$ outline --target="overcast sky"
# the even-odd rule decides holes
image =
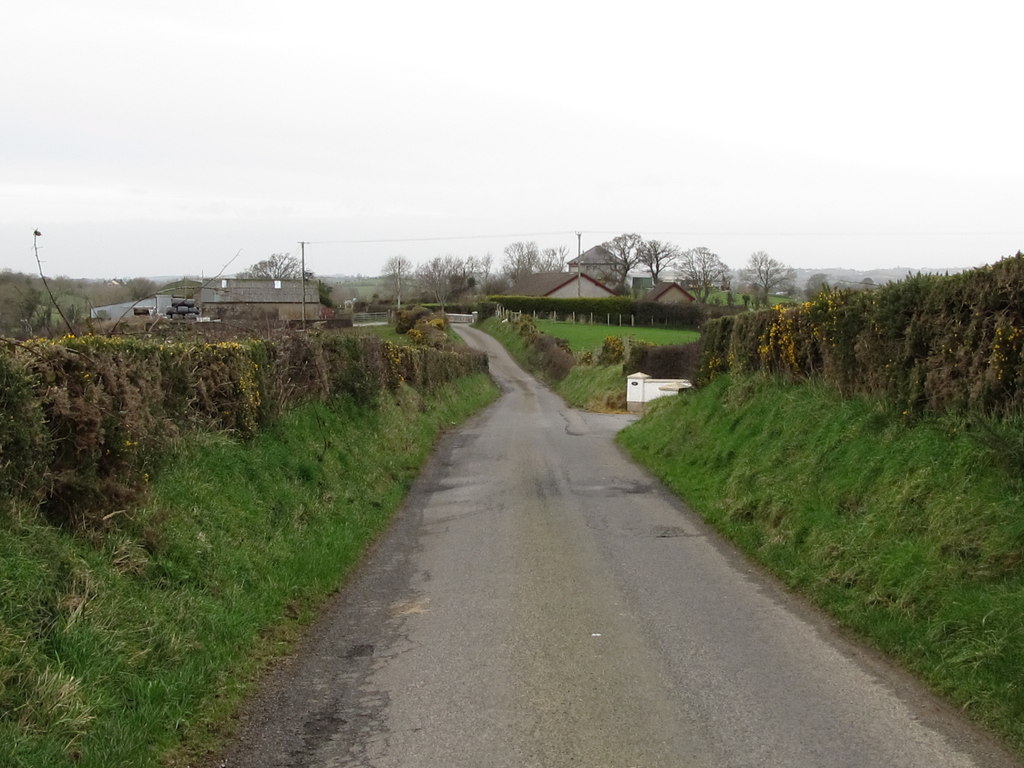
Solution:
[[[306,241],[307,267],[320,274],[376,274],[389,255],[404,254],[417,263],[436,255],[495,255],[511,240],[534,239],[542,246],[589,247],[624,231],[714,250],[736,269],[757,249],[797,268],[948,268],[981,265],[1024,249],[1024,71],[1020,51],[1024,6],[1017,0],[955,2],[741,0],[737,2],[532,2],[249,0],[24,0],[5,7],[0,32],[0,267],[34,273],[33,229],[41,229],[40,252],[46,274],[97,277],[218,273],[233,258],[229,273]]]

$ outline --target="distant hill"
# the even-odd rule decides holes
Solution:
[[[815,269],[796,269],[796,277],[795,284],[798,290],[802,290],[807,281],[814,275],[824,274],[829,284],[838,288],[861,285],[867,280],[876,285],[882,285],[901,280],[918,273],[957,273],[963,269],[928,269],[897,267],[884,269],[866,270],[859,270],[834,267]]]

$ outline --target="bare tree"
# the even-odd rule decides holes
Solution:
[[[440,305],[443,309],[453,292],[454,282],[463,267],[461,260],[451,254],[443,257],[438,256],[422,264],[417,268],[416,277],[419,288],[425,295]]]
[[[768,295],[779,291],[792,288],[796,273],[792,268],[773,258],[763,251],[757,251],[751,254],[746,267],[739,271],[740,278],[756,290],[758,301],[766,304],[768,300]]]
[[[489,253],[479,260],[480,266],[479,284],[481,292],[486,295],[493,295],[506,293],[510,287],[510,282],[507,277],[502,271],[493,271],[494,259],[493,255]]]
[[[513,285],[524,277],[539,271],[540,253],[536,241],[515,241],[504,248],[504,260],[502,266],[502,272],[509,282]]]
[[[492,272],[494,261],[493,255],[489,252],[484,256],[477,259],[478,269],[477,281],[480,291],[485,294],[494,293],[490,288],[494,285],[496,277],[499,277]]]
[[[682,252],[679,259],[678,273],[688,287],[702,303],[706,303],[711,292],[717,289],[729,273],[729,269],[719,256],[706,247],[695,247]]]
[[[635,268],[640,262],[639,250],[643,242],[642,237],[636,233],[624,233],[601,245],[612,254],[613,262],[609,269],[609,277],[617,289],[621,291],[625,289],[628,279],[629,272]]]
[[[388,258],[384,263],[382,275],[386,288],[395,299],[397,307],[401,309],[403,292],[409,288],[414,268],[413,263],[406,256],[397,255]]]
[[[674,244],[657,240],[642,241],[638,249],[639,263],[645,266],[651,274],[652,280],[656,285],[658,283],[662,272],[671,267],[680,256],[680,249]]]
[[[252,265],[248,268],[238,273],[237,277],[245,279],[302,279],[302,271],[300,260],[288,253],[275,253],[269,257]],[[312,277],[312,273],[307,271],[307,278]]]
[[[538,272],[562,272],[565,268],[565,263],[569,254],[568,248],[564,246],[560,246],[556,248],[544,248],[540,253],[536,270]]]

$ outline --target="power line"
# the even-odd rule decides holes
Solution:
[[[791,231],[771,231],[639,230],[651,235],[722,237],[913,237],[936,236],[951,237],[993,235],[1018,236],[1021,232],[1007,231],[941,231],[857,232]],[[308,244],[379,244],[478,240],[533,237],[548,237],[566,235],[618,235],[630,230],[571,230],[539,232],[433,236],[397,238],[371,238],[304,241]]]
[[[963,237],[968,238],[981,236],[981,234],[1007,234],[1007,236],[1020,236],[1021,231],[1002,230],[944,231],[847,231],[843,232],[807,231],[714,231],[703,229],[681,231],[662,229],[641,229],[640,231],[650,234],[675,234],[679,236],[695,236],[699,234],[706,237],[721,238],[925,238],[940,237],[944,238]],[[623,232],[593,231],[588,234],[620,234]]]
[[[307,244],[373,244],[413,242],[423,242],[510,238],[568,235],[575,234],[575,231],[567,231],[506,234],[466,235],[440,236],[399,238],[350,239],[340,240],[306,241]]]

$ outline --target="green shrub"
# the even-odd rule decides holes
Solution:
[[[416,327],[417,323],[421,320],[431,317],[433,313],[431,309],[421,306],[417,306],[406,310],[402,310],[397,313],[396,330],[397,334],[406,334],[410,330]]]
[[[635,372],[641,371],[649,373],[645,367],[646,356],[645,352],[655,346],[649,342],[641,339],[631,339],[626,352],[622,369],[625,375],[629,375]]]
[[[628,357],[622,372],[627,376],[639,370],[655,378],[685,378],[693,381],[698,378],[701,361],[701,341],[680,345],[665,345],[657,346],[649,344],[633,342],[630,346]]]
[[[625,344],[620,336],[609,336],[605,337],[598,359],[598,364],[603,365],[609,365],[619,363],[623,361],[625,356]]]
[[[481,301],[476,304],[473,311],[477,311],[477,318],[478,322],[494,316],[496,313],[499,305],[493,301]]]

